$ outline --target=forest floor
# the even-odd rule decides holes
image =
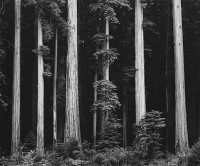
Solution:
[[[186,162],[181,162],[181,158],[173,155],[168,155],[167,158],[164,158],[148,160],[141,159],[133,150],[125,150],[119,147],[114,148],[106,149],[100,152],[93,149],[87,149],[79,150],[75,147],[64,146],[51,150],[47,150],[44,155],[40,156],[33,150],[29,152],[24,152],[17,155],[13,155],[9,157],[2,157],[0,161],[0,166],[146,166],[176,166],[178,165],[183,166],[187,166]]]

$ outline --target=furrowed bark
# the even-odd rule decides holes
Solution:
[[[145,89],[145,80],[144,55],[144,45],[143,26],[143,9],[141,4],[141,0],[136,0],[135,3],[135,67],[137,71],[136,70],[135,77],[135,100],[136,108],[136,124],[138,124],[141,119],[145,116],[146,112],[146,108]]]
[[[69,27],[68,34],[68,49],[67,53],[66,72],[66,108],[65,129],[65,142],[67,142],[72,138],[78,140],[79,144],[81,142],[80,129],[79,109],[79,105],[78,84],[78,64],[77,35],[77,0],[68,0],[68,23]]]
[[[14,55],[14,59],[13,78],[13,92],[12,111],[12,134],[11,149],[11,153],[14,154],[19,152],[20,136],[20,56],[21,38],[21,0],[15,0],[15,40]]]
[[[39,155],[43,155],[44,151],[44,79],[43,75],[44,71],[43,57],[39,52],[38,54],[38,100],[37,107],[38,111],[37,126],[37,152]],[[37,22],[38,26],[38,51],[39,51],[41,46],[43,46],[43,38],[42,29],[40,13],[38,13],[38,18]]]
[[[173,25],[174,37],[174,41],[175,47],[174,45],[175,71],[175,98],[176,102],[175,106],[176,114],[176,137],[175,144],[176,152],[185,154],[188,149],[188,141],[187,120],[186,113],[185,92],[185,86],[184,67],[184,63],[183,42],[182,21],[181,0],[173,0]]]

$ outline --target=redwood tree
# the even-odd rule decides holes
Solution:
[[[37,61],[38,69],[38,89],[37,87],[38,92],[37,108],[38,113],[37,122],[37,153],[41,155],[44,153],[44,76],[43,78],[44,70],[44,66],[42,50],[43,42],[43,37],[41,19],[41,14],[38,10],[37,26],[38,36],[38,45],[37,43],[38,49],[37,47],[38,53],[37,57],[38,63]]]
[[[20,55],[21,37],[21,0],[15,0],[15,36],[14,55],[14,59],[13,78],[13,92],[12,111],[12,143],[11,148],[12,154],[17,153],[19,149],[20,139]]]
[[[80,128],[79,109],[79,105],[78,84],[78,52],[77,47],[78,49],[77,36],[77,0],[68,0],[68,26],[69,26],[67,42],[68,40],[68,47],[66,65],[66,108],[65,129],[65,142],[67,142],[72,138],[78,140],[80,144],[81,139],[80,132]]]
[[[143,26],[143,8],[141,2],[141,0],[135,0],[135,66],[136,70],[135,77],[135,95],[136,113],[136,123],[138,124],[141,119],[146,113],[146,109],[145,92],[145,77],[144,58],[144,45]]]
[[[175,106],[176,114],[176,137],[175,144],[176,152],[185,153],[188,149],[188,135],[187,126],[186,111],[185,92],[185,88],[184,67],[184,61],[183,42],[182,21],[182,15],[181,0],[173,0],[173,22],[174,42],[174,48],[175,68],[175,98],[176,102]]]

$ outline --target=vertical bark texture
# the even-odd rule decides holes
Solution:
[[[57,94],[57,64],[58,48],[58,32],[56,27],[55,43],[55,54],[54,69],[54,74],[53,89],[53,143],[54,147],[57,142],[57,96],[56,98]]]
[[[105,131],[106,117],[109,117],[107,116],[108,112],[102,111],[101,114],[101,124],[102,140],[104,136],[103,132],[104,133]],[[102,74],[103,80],[109,80],[109,62],[103,65]],[[105,34],[108,35],[109,35],[109,20],[110,19],[106,18],[105,29]],[[105,40],[105,44],[104,46],[107,51],[109,48],[109,38],[107,38],[106,42]],[[102,55],[104,56],[103,59],[103,63],[107,62],[109,57],[106,55]]]
[[[77,36],[77,0],[68,0],[68,23],[69,27],[68,34],[68,49],[67,53],[66,72],[66,108],[65,129],[65,142],[68,142],[70,138],[74,138],[80,142],[81,141],[80,136],[80,126],[79,111],[79,107],[78,86],[78,63]]]
[[[185,93],[185,87],[184,68],[184,64],[183,45],[183,41],[182,22],[181,1],[182,0],[173,0],[173,24],[174,38],[174,42],[175,46],[174,46],[175,66],[175,94],[176,104],[175,108],[176,112],[176,140],[175,144],[176,152],[185,153],[188,149],[188,140],[187,123],[186,114]]]
[[[137,71],[136,70],[135,77],[135,92],[136,116],[136,124],[138,124],[141,119],[146,113],[146,109],[145,92],[145,81],[144,56],[144,45],[143,26],[143,9],[141,4],[141,0],[135,0],[135,67]]]
[[[13,79],[13,92],[12,115],[12,141],[11,150],[12,154],[17,153],[19,149],[20,137],[20,55],[21,37],[21,0],[15,0],[15,41],[14,56],[14,60]]]
[[[44,153],[44,79],[43,75],[44,71],[43,58],[41,54],[39,52],[38,54],[38,100],[37,107],[38,111],[37,128],[37,153],[41,155]],[[43,44],[43,38],[42,29],[40,13],[38,13],[38,18],[37,22],[38,26],[38,50],[40,50],[40,48]]]

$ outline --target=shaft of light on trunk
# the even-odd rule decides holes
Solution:
[[[66,100],[65,131],[65,142],[68,142],[70,138],[73,138],[79,141],[80,144],[81,140],[80,129],[79,109],[79,105],[78,84],[78,53],[77,32],[77,0],[68,0],[68,26],[70,27],[68,31],[68,47],[66,65]]]
[[[43,76],[44,70],[44,65],[43,58],[41,54],[38,54],[38,100],[37,107],[38,111],[37,128],[37,153],[41,155],[43,155],[44,151],[44,80]],[[43,47],[43,39],[42,28],[40,15],[38,13],[38,21],[37,19],[38,27],[38,52],[40,48],[42,45]]]
[[[175,143],[176,148],[176,152],[185,153],[188,149],[188,140],[187,123],[186,114],[185,93],[185,88],[184,67],[184,61],[183,46],[183,42],[182,21],[181,0],[173,0],[173,21],[174,41],[174,45],[175,43],[174,50],[175,70],[175,98],[176,102],[175,106],[176,112],[176,139]]]
[[[136,124],[138,124],[141,119],[145,116],[146,112],[145,90],[145,81],[144,56],[144,45],[143,26],[143,9],[141,4],[141,0],[136,0],[135,3],[135,67],[137,71],[136,70],[135,77],[135,92],[136,116]]]

